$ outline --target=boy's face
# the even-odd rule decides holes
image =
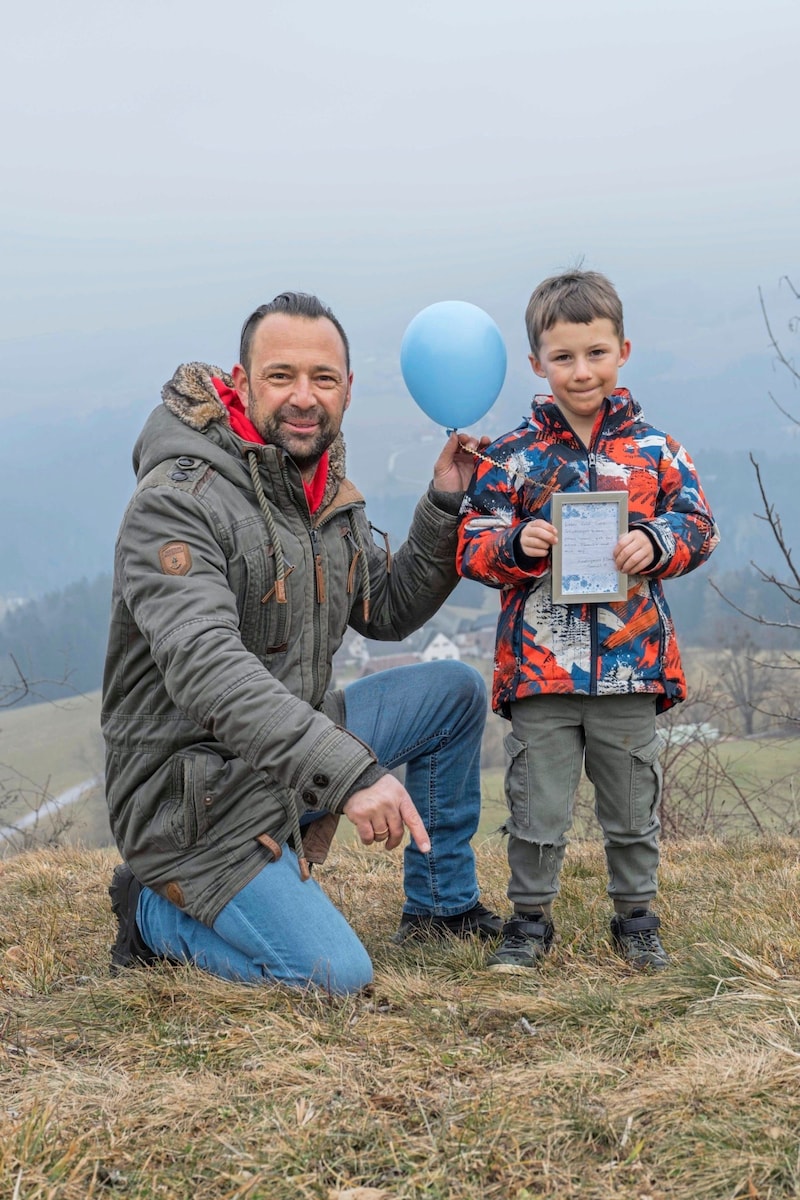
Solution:
[[[619,368],[627,361],[631,348],[628,339],[621,344],[611,319],[599,318],[588,324],[558,322],[541,336],[538,355],[530,354],[530,361],[536,375],[547,379],[556,403],[577,433],[591,429],[604,400],[616,388]]]

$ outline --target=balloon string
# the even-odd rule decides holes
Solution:
[[[463,451],[499,470],[503,471],[508,475],[510,474],[508,466],[500,463],[480,451],[471,448],[463,444],[459,441],[459,448]],[[530,477],[526,475],[521,475],[515,472],[514,474],[523,482],[534,484],[534,480]],[[457,433],[458,431],[454,429],[446,431],[449,433]]]

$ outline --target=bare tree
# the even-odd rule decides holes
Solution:
[[[709,581],[712,587],[731,608],[757,625],[787,632],[792,637],[800,632],[800,572],[791,543],[791,535],[785,527],[782,516],[770,499],[768,486],[760,464],[751,452],[749,456],[756,476],[762,509],[755,517],[767,526],[770,540],[778,552],[778,566],[775,570],[751,562],[761,582],[777,592],[784,605],[784,614],[781,618],[768,617],[762,612],[750,611],[737,605],[713,580]],[[774,333],[763,293],[759,288],[759,301],[769,340],[779,366],[788,374],[793,386],[800,386],[800,370]],[[783,704],[774,712],[760,708],[769,715],[800,724],[800,710],[795,687],[789,712]],[[777,671],[800,669],[800,653],[791,649],[786,651],[770,666]],[[800,431],[800,417],[769,393],[775,408]],[[800,302],[800,293],[787,275],[780,280],[789,290],[794,300]],[[800,315],[795,315],[788,322],[789,335],[796,336],[800,331]]]
[[[747,630],[736,630],[737,647],[735,651],[723,646],[717,652],[719,657],[718,680],[721,691],[729,700],[732,711],[741,723],[741,728],[745,736],[752,736],[755,732],[757,714],[766,712],[766,705],[775,690],[771,660],[766,657]]]

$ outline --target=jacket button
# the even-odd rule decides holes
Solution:
[[[302,798],[305,803],[310,806],[316,806],[318,802],[318,799],[315,793],[310,791],[302,792]]]
[[[329,777],[320,773],[313,776],[313,783],[317,786],[323,788],[327,787],[330,782]]]
[[[179,470],[175,470],[170,473],[170,478],[175,481],[184,481],[188,479],[188,475],[184,472]]]
[[[181,456],[176,461],[176,465],[181,468],[194,468],[196,464],[196,459],[186,456]]]

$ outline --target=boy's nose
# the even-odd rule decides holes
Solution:
[[[587,379],[591,375],[588,362],[582,358],[576,358],[574,365],[574,376],[578,379]]]

